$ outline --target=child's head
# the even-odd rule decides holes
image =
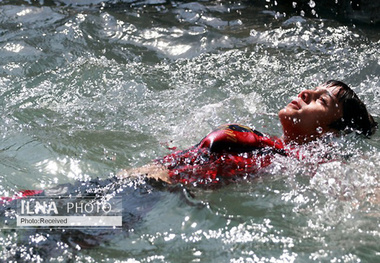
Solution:
[[[328,132],[334,132],[343,131],[347,132],[356,131],[368,136],[374,133],[377,124],[367,110],[365,106],[352,89],[342,82],[331,80],[313,90],[305,90],[300,93],[296,99],[282,109],[279,113],[280,120],[283,127],[285,141],[301,143],[307,142],[315,139]]]
[[[355,131],[361,134],[368,136],[373,135],[377,127],[377,123],[375,122],[373,118],[368,112],[364,104],[358,97],[352,89],[342,82],[331,80],[325,83],[328,85],[335,86],[340,88],[338,95],[338,99],[340,104],[342,104],[343,112],[343,117],[330,124],[330,127],[339,131],[350,132]]]

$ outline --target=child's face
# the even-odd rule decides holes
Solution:
[[[313,90],[304,90],[290,103],[281,110],[279,112],[279,117],[283,128],[285,140],[298,142],[299,143],[310,141],[318,137],[327,132],[331,132],[332,130],[329,125],[343,116],[342,105],[340,105],[336,96],[340,89],[339,87],[320,86]]]

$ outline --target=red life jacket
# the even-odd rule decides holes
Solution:
[[[158,161],[169,170],[169,176],[174,183],[179,183],[186,184],[193,183],[200,184],[219,183],[223,181],[233,180],[254,174],[261,168],[269,165],[275,153],[286,155],[283,143],[279,138],[266,136],[258,132],[247,127],[235,124],[228,124],[220,127],[206,136],[200,143],[186,150],[175,152],[164,157]]]

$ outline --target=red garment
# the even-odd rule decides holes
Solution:
[[[228,124],[220,127],[206,136],[200,143],[186,150],[175,152],[164,157],[158,161],[169,170],[169,176],[174,183],[180,183],[184,184],[195,183],[203,184],[216,183],[231,180],[248,176],[253,174],[261,168],[269,165],[275,153],[286,155],[282,141],[275,137],[269,137],[247,127],[235,124]]]
[[[9,202],[14,200],[21,199],[24,197],[28,196],[32,196],[37,195],[43,193],[43,190],[21,190],[20,192],[11,197],[0,197],[0,204],[1,204],[5,201],[9,201]]]

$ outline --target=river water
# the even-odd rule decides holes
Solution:
[[[11,196],[21,189],[47,189],[61,184],[109,178],[124,168],[138,167],[170,152],[169,148],[184,149],[195,144],[214,128],[225,123],[237,122],[275,136],[282,136],[276,113],[304,88],[312,88],[329,79],[340,79],[352,86],[379,123],[380,61],[380,38],[378,27],[325,18],[320,14],[307,16],[277,11],[275,5],[266,6],[254,1],[111,1],[105,4],[100,0],[76,1],[0,1],[0,99],[1,105],[0,132],[0,196]],[[146,209],[130,222],[124,218],[128,226],[120,231],[99,234],[99,242],[87,248],[74,244],[95,239],[93,233],[90,239],[81,232],[57,233],[35,230],[2,230],[0,240],[1,260],[70,262],[375,262],[380,256],[379,240],[380,236],[380,132],[368,139],[354,135],[333,139],[329,146],[319,142],[304,148],[305,160],[278,157],[272,165],[260,171],[256,178],[216,189],[182,188],[169,189],[141,184],[133,191],[127,190],[137,211],[143,205]],[[321,152],[335,156],[335,160],[317,165]]]

